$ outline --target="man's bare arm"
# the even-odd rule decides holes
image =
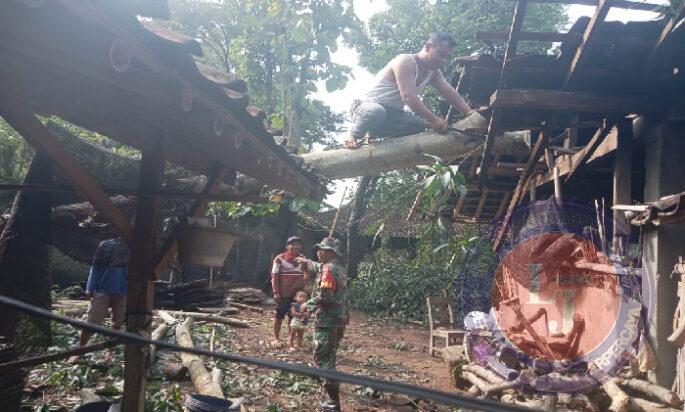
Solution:
[[[433,128],[440,131],[446,130],[446,122],[441,118],[437,116],[422,102],[417,93],[416,86],[416,67],[410,56],[400,56],[393,61],[390,67],[394,74],[403,102],[415,113],[421,117]]]
[[[443,74],[439,71],[434,77],[432,83],[441,96],[442,96],[455,108],[465,114],[467,114],[471,111],[470,107],[462,97],[445,79]]]

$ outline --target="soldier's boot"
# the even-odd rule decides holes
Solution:
[[[333,382],[327,381],[324,385],[325,391],[328,396],[327,400],[319,402],[319,406],[322,412],[340,412],[341,410],[339,390],[339,385],[337,382]]]

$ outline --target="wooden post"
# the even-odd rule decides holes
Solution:
[[[631,204],[632,198],[631,188],[632,146],[633,135],[632,132],[632,123],[629,121],[620,121],[617,126],[618,131],[617,138],[617,146],[615,158],[613,180],[613,204]],[[626,222],[624,213],[620,210],[613,210],[613,232],[612,247],[613,253],[622,254],[625,240],[630,234],[630,225]]]
[[[129,267],[127,304],[127,331],[150,337],[153,305],[154,273],[151,258],[154,255],[159,214],[159,196],[142,198],[138,200]],[[130,343],[125,346],[125,353],[123,411],[144,411],[147,375],[150,364],[149,346],[138,343]],[[164,138],[160,135],[153,150],[143,152],[142,156],[139,179],[139,189],[148,193],[158,193],[164,168]]]

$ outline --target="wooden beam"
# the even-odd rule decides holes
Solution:
[[[258,196],[244,195],[215,194],[205,195],[201,193],[193,193],[176,191],[160,190],[157,194],[151,193],[141,193],[139,190],[131,189],[102,188],[109,196],[120,195],[136,197],[153,197],[158,195],[162,198],[177,199],[185,199],[196,200],[201,198],[207,201],[240,201],[257,203],[262,202],[268,202],[267,198]],[[73,187],[64,185],[38,184],[0,184],[0,191],[23,191],[38,192],[45,191],[50,192],[73,193],[76,191]]]
[[[223,167],[215,166],[215,171],[209,176],[205,185],[200,195],[190,208],[188,212],[188,217],[197,217],[202,215],[207,207],[211,196],[220,186],[229,170]],[[154,273],[156,277],[167,268],[172,262],[177,250],[177,245],[176,240],[186,222],[180,222],[164,241],[160,248],[155,254],[153,261]]]
[[[510,29],[508,34],[507,45],[504,56],[498,86],[498,90],[506,86],[510,60],[516,55],[517,46],[525,15],[525,11],[527,6],[527,0],[518,0],[516,6]],[[478,184],[481,188],[487,183],[488,179],[487,171],[495,142],[496,135],[499,131],[499,110],[493,108],[489,123],[480,164],[480,169],[481,173],[479,175]]]
[[[509,90],[496,90],[491,97],[490,104],[495,110],[501,108],[518,108],[546,110],[597,113],[636,114],[655,112],[659,107],[643,98],[631,97],[610,96],[592,93],[537,89],[511,89]]]
[[[667,6],[639,1],[621,0],[611,0],[611,7],[618,8],[653,12],[659,14],[668,14],[670,10],[670,6]],[[590,6],[597,6],[600,2],[597,0],[528,0],[532,3],[551,4],[567,4],[571,5],[574,4]],[[516,0],[509,0],[514,1]]]
[[[504,211],[511,196],[511,192],[505,192],[503,195],[502,199],[494,216],[493,215],[493,220],[496,220],[500,218]]]
[[[600,25],[605,19],[611,7],[611,0],[598,0],[596,9],[584,33],[580,43],[573,58],[563,84],[562,89],[567,89],[574,86],[574,82],[577,78],[580,71],[582,71],[586,63],[588,46],[589,43],[598,30]]]
[[[616,149],[617,141],[617,130],[613,128],[592,153],[586,158],[585,163],[591,163],[594,161],[602,158]],[[557,158],[556,162],[556,166],[559,170],[559,176],[562,177],[566,176],[571,170],[577,167],[577,165],[586,154],[581,151],[569,157],[567,156]],[[539,186],[553,181],[553,174],[551,170],[536,177],[535,182],[535,186]]]
[[[530,178],[537,164],[540,157],[544,152],[549,140],[549,133],[545,132],[541,132],[531,152],[531,154],[526,164],[526,167],[521,175],[514,191],[506,214],[501,224],[497,230],[496,236],[493,242],[493,250],[497,251],[501,246],[507,231],[514,210],[521,199]]]
[[[122,211],[114,205],[98,183],[62,145],[49,129],[42,124],[33,114],[13,105],[9,105],[2,108],[2,117],[26,140],[35,148],[45,154],[55,165],[61,173],[94,208],[108,220],[121,235],[124,240],[130,243],[133,237],[133,230],[126,217]]]
[[[575,33],[542,32],[521,32],[518,36],[518,41],[530,41],[553,42],[561,42],[581,37]],[[485,31],[485,32],[476,32],[476,39],[483,41],[504,41],[508,39],[508,32],[499,32]]]
[[[578,156],[573,163],[566,177],[565,181],[568,181],[572,177],[575,172],[589,157],[597,148],[599,145],[607,136],[612,129],[613,125],[608,122],[602,128],[598,129],[590,141],[578,155]]]
[[[117,339],[112,339],[106,341],[89,345],[37,356],[33,357],[0,364],[0,372],[15,369],[31,367],[68,358],[75,355],[81,355],[110,348],[122,343]]]
[[[632,185],[631,173],[632,169],[632,143],[633,137],[632,122],[626,121],[622,121],[617,124],[618,136],[616,155],[614,163],[613,184],[613,205],[622,204],[630,204],[632,201],[632,193],[631,189]],[[625,243],[631,231],[630,224],[626,221],[624,211],[613,209],[613,227],[612,248],[614,253],[623,255]]]
[[[656,60],[663,45],[678,23],[680,21],[685,17],[685,1],[681,1],[680,5],[673,16],[668,21],[664,27],[645,61],[645,66],[647,73],[653,67]]]
[[[154,294],[154,274],[149,260],[154,252],[159,216],[159,197],[138,199],[136,218],[129,267],[127,303],[127,331],[150,336]],[[123,411],[144,411],[148,370],[150,366],[149,345],[137,343],[127,343],[124,352],[124,380]],[[139,179],[139,189],[146,192],[155,193],[160,187],[165,163],[164,152],[164,138],[161,134],[157,139],[157,146],[152,150],[144,151],[142,155]]]
[[[570,32],[563,33],[557,32],[521,32],[519,35],[519,41],[552,42],[580,41],[582,38],[582,33]],[[605,38],[600,37],[593,40],[593,43],[605,45],[612,44],[624,46],[631,46],[635,48],[648,47],[653,47],[652,42],[647,43],[643,38],[635,36],[627,36],[619,38],[613,38],[609,37]],[[506,41],[508,37],[508,32],[485,31],[476,33],[476,39],[483,41]],[[524,72],[529,72],[533,73],[538,72],[556,74],[559,69],[535,68],[526,68],[522,67],[516,69],[516,73]],[[483,67],[475,66],[473,67],[479,70]],[[598,75],[603,73],[610,74],[599,70]]]

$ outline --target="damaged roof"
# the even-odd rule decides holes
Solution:
[[[303,196],[320,199],[325,195],[325,187],[317,176],[300,167],[288,152],[276,143],[264,126],[265,112],[250,105],[245,82],[229,74],[198,62],[203,50],[196,40],[148,22],[141,22],[139,15],[161,18],[168,16],[167,2],[158,0],[93,1],[79,0],[56,0],[52,1],[0,1],[0,51],[3,55],[0,65],[0,106],[19,104],[39,115],[54,115],[141,150],[153,148],[159,138],[164,138],[166,157],[169,161],[205,175],[218,164],[256,178],[264,183]]]

